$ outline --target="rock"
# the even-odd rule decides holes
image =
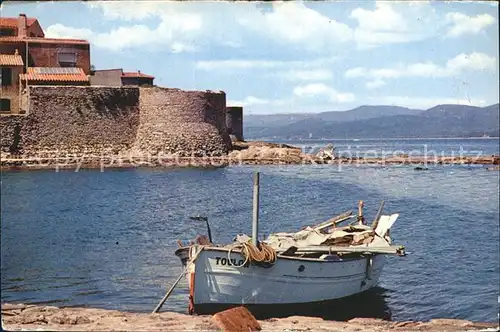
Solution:
[[[22,310],[26,308],[27,306],[24,304],[15,304],[5,303],[1,305],[1,309],[2,311],[9,310],[14,310],[18,309]]]
[[[445,319],[442,318],[438,319],[430,319],[429,324],[434,325],[438,325],[457,326],[464,327],[469,326],[473,324],[472,322],[467,320],[453,319]]]
[[[374,318],[355,318],[348,321],[348,323],[352,324],[367,325],[371,326],[376,325],[386,325],[390,322],[380,319]]]
[[[237,307],[220,312],[214,315],[213,318],[214,323],[221,329],[224,331],[260,331],[261,327],[259,323],[251,313],[246,308],[242,307]]]

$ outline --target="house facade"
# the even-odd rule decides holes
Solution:
[[[0,79],[1,83],[0,100],[0,113],[15,114],[19,114],[20,90],[20,75],[23,71],[24,64],[22,58],[17,51],[12,54],[0,54]]]
[[[140,72],[125,72],[121,69],[99,70],[91,70],[90,51],[90,45],[87,40],[75,39],[46,38],[43,29],[36,18],[30,18],[20,13],[18,17],[8,17],[0,18],[0,65],[2,69],[2,101],[0,114],[22,114],[28,112],[28,104],[27,85],[93,85],[116,86],[152,86],[154,77]]]
[[[133,72],[125,72],[120,68],[118,69],[113,69],[97,70],[93,71],[90,77],[91,85],[112,86],[153,86],[154,76],[149,75],[139,72],[141,71]]]
[[[48,84],[57,85],[61,84],[82,85],[89,85],[89,79],[83,80],[81,73],[85,76],[90,74],[90,45],[88,41],[79,39],[46,38],[42,28],[36,18],[28,18],[25,14],[21,14],[17,17],[0,18],[0,55],[2,59],[2,113],[18,114],[24,111],[20,97],[23,93],[23,89],[28,84]],[[68,68],[68,71],[58,70],[54,68]],[[15,67],[10,61],[15,56]],[[11,73],[12,79],[8,78]]]

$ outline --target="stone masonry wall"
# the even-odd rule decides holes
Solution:
[[[176,154],[180,156],[218,156],[227,154],[231,147],[231,142],[225,124],[225,92],[185,91],[177,89],[153,87],[154,88],[140,88],[140,124],[134,148],[135,151],[146,152],[153,155],[161,154],[165,155]]]
[[[2,115],[0,118],[0,132],[1,152],[6,153],[12,155],[16,155],[22,153],[21,129],[25,121],[26,117],[22,115]]]
[[[28,159],[39,158],[90,157],[113,156],[120,155],[125,156],[163,155],[194,156],[225,156],[231,148],[231,142],[226,126],[226,97],[224,92],[185,91],[177,89],[150,87],[146,88],[131,87],[77,86],[29,86],[28,114],[24,116],[1,116],[0,121],[2,133],[2,156],[18,155]]]
[[[30,101],[29,112],[21,132],[23,143],[23,151],[25,156],[35,156],[44,151],[52,151],[51,156],[56,150],[58,154],[84,155],[107,153],[111,154],[129,149],[134,142],[139,122],[139,90],[134,88],[83,87],[71,86],[62,87],[48,86],[31,86],[30,91]]]

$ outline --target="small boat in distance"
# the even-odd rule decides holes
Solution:
[[[258,198],[259,176],[257,172],[254,181],[254,204],[252,237],[244,235],[237,235],[234,242],[224,245],[212,243],[209,225],[206,218],[200,219],[207,222],[210,238],[199,236],[195,243],[185,246],[178,242],[180,247],[175,252],[185,267],[189,288],[189,313],[206,314],[231,307],[244,305],[251,309],[255,307],[306,305],[343,298],[363,292],[372,288],[377,284],[386,260],[386,255],[405,256],[405,247],[393,245],[390,236],[390,229],[398,218],[398,214],[382,215],[383,202],[372,224],[366,225],[363,214],[363,202],[359,201],[357,217],[349,211],[317,225],[307,227],[295,233],[274,233],[263,241],[257,242],[258,222]],[[345,227],[340,225],[349,222]]]

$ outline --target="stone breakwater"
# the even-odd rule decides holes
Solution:
[[[212,316],[189,316],[184,314],[169,312],[161,312],[157,314],[119,312],[121,311],[88,308],[61,308],[50,306],[42,306],[18,304],[2,304],[1,310],[3,327],[11,331],[16,330],[79,331],[164,331],[168,330],[183,331],[220,331]],[[320,318],[297,316],[283,318],[273,318],[259,321],[262,331],[342,331],[346,332],[381,331],[429,331],[433,332],[442,331],[498,331],[498,324],[473,322],[467,320],[449,319],[433,319],[428,322],[416,322],[412,321],[400,322],[385,321],[380,319],[364,318],[355,318],[346,322],[336,321],[326,321]]]
[[[41,156],[37,158],[3,158],[1,164],[3,168],[40,169],[62,169],[99,168],[103,170],[107,168],[142,167],[221,167],[232,165],[329,165],[333,167],[338,167],[364,165],[380,166],[397,165],[414,165],[416,170],[427,170],[427,165],[493,165],[485,169],[492,171],[499,170],[500,156],[484,156],[474,157],[460,156],[440,157],[400,156],[384,158],[350,158],[342,157],[331,160],[304,153],[300,148],[282,144],[263,142],[233,142],[231,151],[227,154],[215,156],[211,155],[199,156],[195,150],[192,156],[173,155],[163,155],[151,153],[129,152],[105,155],[91,154],[79,156],[69,156],[61,155],[57,157],[51,157]]]
[[[185,91],[179,89],[126,87],[32,86],[29,90],[29,105],[28,114],[24,116],[0,116],[2,165],[5,165],[4,160],[19,159],[33,160],[43,158],[74,158],[102,156],[137,155],[214,156],[226,155],[231,148],[231,142],[225,126],[225,92]]]

